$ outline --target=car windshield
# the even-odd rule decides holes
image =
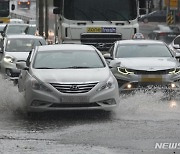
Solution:
[[[35,35],[37,28],[36,30],[36,26],[29,26],[25,29],[24,33],[25,32],[26,34]]]
[[[96,51],[89,51],[78,50],[74,51],[52,51],[38,52],[35,58],[33,67],[37,69],[66,69],[73,68],[71,69],[96,68],[100,68],[105,67],[105,66],[102,60],[98,54],[97,55]]]
[[[123,45],[119,45],[116,52],[116,56],[114,57],[119,58],[126,58],[143,57],[172,57],[172,55],[168,48],[164,45],[160,44],[125,44]]]
[[[99,21],[105,21],[103,20],[112,21],[125,21],[132,20],[137,18],[137,13],[136,0],[112,0],[114,1],[106,0],[98,0],[94,1],[90,0],[65,0],[64,3],[64,14],[65,18],[72,20],[83,20],[88,21],[86,20]]]
[[[7,29],[6,34],[17,34],[26,33],[24,32],[27,27],[27,25],[9,25]]]
[[[0,1],[0,17],[8,17],[9,15],[9,1]]]
[[[5,51],[8,52],[28,52],[32,50],[33,47],[34,49],[34,46],[39,46],[43,44],[47,44],[45,42],[45,40],[41,39],[28,39],[26,38],[22,39],[17,38],[13,39],[8,39],[6,44],[6,48]]]

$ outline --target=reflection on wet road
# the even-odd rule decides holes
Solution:
[[[172,142],[179,142],[180,134],[179,126],[180,124],[180,100],[179,96],[170,100],[163,99],[164,94],[160,92],[154,93],[146,93],[138,92],[132,96],[122,97],[119,107],[112,113],[93,111],[84,111],[52,112],[42,113],[30,118],[26,116],[24,101],[22,95],[18,92],[17,87],[13,85],[13,83],[7,80],[0,79],[0,138],[1,143],[0,149],[8,150],[17,149],[17,153],[25,149],[25,151],[38,153],[39,149],[43,152],[47,151],[51,153],[59,153],[59,150],[53,150],[52,147],[56,149],[60,147],[65,150],[64,153],[76,153],[72,149],[80,150],[82,154],[86,153],[89,154],[93,152],[95,153],[102,154],[106,153],[111,154],[123,152],[126,153],[143,153],[142,150],[149,152],[154,150],[154,143],[159,142],[171,141]]]

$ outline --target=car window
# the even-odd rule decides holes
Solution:
[[[116,58],[125,58],[142,57],[172,57],[172,55],[168,48],[164,45],[147,44],[138,45],[136,44],[132,44],[130,45],[119,45],[116,52]]]
[[[14,38],[16,39],[8,39],[6,44],[6,48],[5,51],[8,52],[28,52],[32,50],[35,46],[40,46],[46,44],[46,42],[42,39],[20,39]]]
[[[33,67],[36,68],[49,68],[60,69],[72,67],[93,68],[100,68],[105,67],[105,66],[102,60],[98,54],[94,51],[83,51],[79,50],[81,51],[58,51],[42,52],[38,52],[34,61],[34,63]]]
[[[7,27],[6,34],[19,34],[24,33],[25,29],[26,29],[27,25],[10,25]]]
[[[180,46],[180,37],[176,37],[178,38],[175,38],[174,43],[175,44],[179,44]]]

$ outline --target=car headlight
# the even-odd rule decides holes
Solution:
[[[9,63],[13,63],[15,60],[13,57],[9,56],[5,56],[4,59],[5,62]]]
[[[33,79],[31,83],[32,84],[32,88],[35,90],[46,91],[47,92],[51,92],[51,90],[42,83],[39,82],[35,79]]]
[[[109,81],[107,81],[98,89],[96,90],[99,91],[106,90],[112,88],[114,83],[112,78],[111,77],[107,80]]]
[[[176,68],[172,71],[169,72],[169,74],[179,74],[180,72],[180,67]]]
[[[130,70],[130,69],[119,67],[117,67],[118,72],[125,75],[132,74],[133,74],[135,73]]]

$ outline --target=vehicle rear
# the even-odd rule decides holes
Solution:
[[[18,8],[26,8],[30,9],[31,1],[29,0],[18,0],[17,2]]]

